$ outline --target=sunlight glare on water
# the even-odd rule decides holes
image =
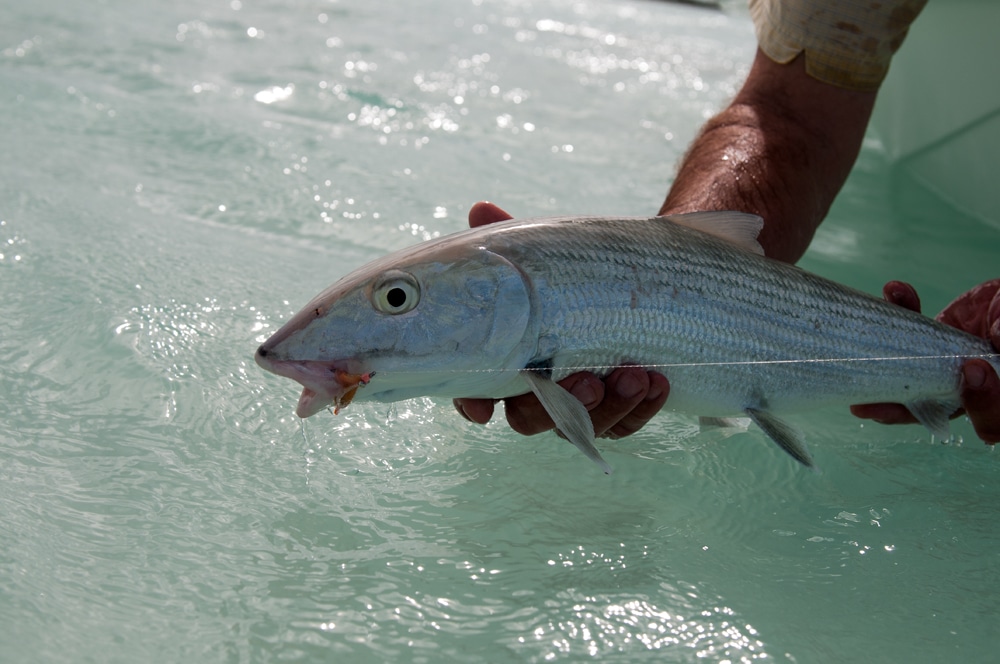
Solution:
[[[741,3],[724,3],[724,10],[653,1],[440,0],[430,3],[292,0],[149,3],[40,0],[8,7],[0,29],[0,110],[6,127],[0,183],[0,662],[164,661],[440,662],[557,661],[988,661],[996,653],[995,601],[1000,575],[997,457],[977,442],[967,421],[956,422],[960,442],[937,444],[917,427],[883,428],[832,410],[797,417],[823,473],[805,473],[754,430],[701,430],[694,418],[663,413],[638,435],[599,445],[616,472],[609,478],[553,434],[523,439],[498,419],[483,428],[466,423],[447,400],[416,399],[391,405],[360,404],[302,422],[293,415],[299,389],[254,365],[253,350],[314,295],[344,273],[386,252],[459,230],[473,201],[491,199],[516,214],[650,214],[658,208],[678,160],[701,123],[738,90],[754,51],[752,28]],[[869,136],[856,170],[802,265],[874,293],[891,277],[915,282],[930,312],[975,283],[996,276],[997,231],[932,201],[904,214],[894,207],[885,155],[877,136]]]

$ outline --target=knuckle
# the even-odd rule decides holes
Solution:
[[[526,436],[531,436],[552,428],[552,426],[527,412],[516,404],[507,403],[505,410],[506,418],[509,425],[516,433]]]

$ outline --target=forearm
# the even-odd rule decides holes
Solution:
[[[759,239],[767,255],[793,263],[801,257],[847,177],[859,151],[876,94],[850,91],[817,81],[806,74],[801,58],[785,65],[775,63],[759,51],[747,81],[730,106],[708,122],[687,153],[659,214],[667,214],[701,210],[737,210],[759,214],[766,222]]]

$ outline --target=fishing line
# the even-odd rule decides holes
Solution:
[[[977,359],[996,360],[1000,359],[1000,353],[970,354],[960,354],[865,357],[811,358],[764,360],[740,360],[705,362],[683,362],[647,364],[643,363],[599,364],[592,364],[565,366],[513,368],[417,369],[382,370],[378,373],[408,374],[431,373],[496,373],[530,371],[540,371],[547,372],[556,369],[562,371],[569,370],[573,371],[612,370],[626,366],[635,366],[647,369],[689,368],[696,367],[764,366],[769,365],[850,363],[959,359]]]

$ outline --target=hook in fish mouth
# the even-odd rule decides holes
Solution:
[[[274,358],[272,352],[261,345],[255,356],[256,363],[267,371],[295,380],[304,386],[296,408],[296,415],[301,418],[307,418],[333,405],[336,414],[353,400],[358,388],[368,384],[375,372],[352,370],[347,367],[358,364],[350,360],[336,361],[304,360],[283,360]]]

